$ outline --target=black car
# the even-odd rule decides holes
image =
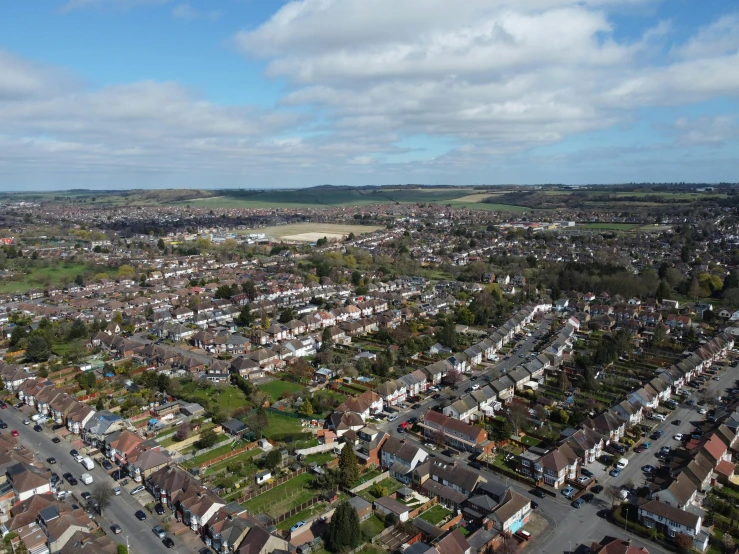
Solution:
[[[71,449],[70,452],[70,456],[75,457],[79,455],[79,452],[75,449]]]
[[[141,510],[139,510],[135,512],[135,516],[141,521],[146,520],[147,518],[146,514]]]
[[[110,470],[114,467],[113,466],[108,460],[103,460],[102,465],[103,466],[105,470]]]
[[[54,437],[53,439],[52,437],[52,442],[56,444],[60,443],[61,441],[62,440],[58,437]]]
[[[532,509],[537,509],[538,507],[538,503],[534,501],[531,501],[530,505]]]
[[[422,404],[416,403],[411,406],[411,409],[415,410],[420,408]]]
[[[116,470],[111,473],[111,477],[116,480],[119,480],[124,478],[125,476],[122,470],[118,469],[119,470]]]
[[[592,493],[586,493],[580,498],[583,500],[588,503],[592,501],[594,498],[594,494]]]
[[[33,430],[37,432],[41,432],[43,430],[41,426],[37,425],[34,425]]]
[[[592,493],[593,493],[597,494],[603,491],[603,486],[599,485],[596,485],[591,488]]]
[[[673,420],[672,423],[674,425],[679,425],[681,424],[681,420],[679,419],[675,419],[677,420]]]
[[[479,462],[475,461],[474,461],[469,464],[473,469],[480,470],[482,469],[482,466]]]
[[[456,452],[453,451],[449,449],[448,449],[441,451],[441,454],[446,455],[444,456],[452,457],[456,455]]]
[[[54,472],[52,472],[50,481],[52,485],[54,485],[59,482],[60,478],[58,474]]]
[[[411,424],[416,424],[418,422],[418,418],[414,416],[414,417],[409,418],[408,421]]]
[[[85,491],[81,493],[81,496],[84,500],[89,501],[91,497],[91,493],[87,491]]]
[[[174,541],[170,538],[169,537],[165,537],[162,541],[163,544],[168,548],[173,548],[175,545]]]
[[[479,378],[476,376],[472,376],[470,380],[473,381],[475,381]]]
[[[69,477],[71,478],[67,479],[68,483],[72,486],[76,486],[78,484],[78,480],[74,477]]]
[[[593,473],[589,470],[585,468],[582,468],[581,470],[581,474],[587,477],[593,477]]]
[[[6,423],[2,422],[0,422],[0,429],[5,429],[9,426]]]
[[[161,503],[157,503],[154,508],[155,512],[159,515],[164,515],[165,511],[165,510],[162,504]]]
[[[198,554],[212,554],[212,552],[209,548],[205,547],[202,548],[198,550]]]
[[[433,399],[437,400],[441,398],[441,394],[437,393],[432,396]]]
[[[530,493],[535,496],[540,498],[544,498],[546,497],[546,493],[540,489],[536,488],[538,489],[533,489]]]
[[[47,463],[52,464],[56,464],[56,459],[54,457],[50,457],[48,458],[47,459]]]

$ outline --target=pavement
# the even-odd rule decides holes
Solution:
[[[154,500],[146,490],[134,496],[124,491],[121,495],[112,497],[109,504],[103,511],[102,515],[95,514],[94,517],[106,534],[118,544],[128,544],[130,554],[192,553],[205,545],[190,532],[188,534],[194,536],[171,537],[175,542],[174,549],[167,549],[153,533],[152,528],[158,524],[162,525],[171,512],[167,511],[164,516],[160,517],[153,513],[147,513],[146,521],[139,521],[134,515],[137,510],[142,509],[142,505]],[[35,453],[37,459],[61,477],[64,473],[69,472],[77,478],[79,482],[77,486],[72,487],[65,480],[59,490],[70,490],[79,494],[84,491],[92,491],[97,484],[102,483],[112,488],[119,485],[97,462],[93,470],[86,471],[82,465],[74,461],[69,452],[73,447],[69,441],[63,439],[57,445],[50,440],[55,436],[49,428],[39,432],[33,431],[32,426],[25,426],[21,423],[26,417],[23,413],[9,406],[6,410],[0,410],[0,418],[8,424],[8,432],[14,429],[20,431],[19,441]],[[93,482],[88,487],[79,481],[80,475],[86,472],[93,476]],[[115,535],[110,528],[116,522],[123,530],[121,534]],[[45,464],[48,457],[56,457],[57,463],[53,465]],[[195,547],[192,538],[197,540],[199,546]]]

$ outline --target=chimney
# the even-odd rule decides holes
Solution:
[[[489,531],[492,530],[493,527],[493,523],[491,519],[487,518],[485,518],[483,522],[483,525],[484,529]]]

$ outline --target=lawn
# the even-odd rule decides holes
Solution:
[[[323,452],[319,453],[311,454],[305,457],[305,463],[309,465],[310,464],[315,463],[320,466],[324,465],[330,461],[336,456],[331,452]]]
[[[271,396],[273,400],[277,401],[282,397],[283,393],[287,393],[291,394],[302,391],[304,387],[296,383],[279,380],[274,380],[258,387],[258,388]]]
[[[229,442],[229,443],[219,447],[211,451],[186,461],[182,465],[188,468],[192,467],[196,467],[203,463],[230,452],[235,449],[233,444]],[[237,448],[244,445],[238,442],[235,446]]]
[[[383,521],[373,514],[368,519],[361,523],[361,530],[364,537],[371,538],[375,536],[384,530],[385,526]]]
[[[268,412],[267,417],[268,423],[267,428],[263,431],[263,435],[267,438],[277,441],[290,442],[297,440],[306,439],[311,436],[302,432],[301,419],[291,417],[270,412]]]
[[[528,446],[533,447],[538,446],[541,442],[541,441],[535,438],[531,437],[527,435],[522,436],[519,441]]]
[[[231,386],[200,388],[197,383],[193,382],[182,386],[183,391],[191,394],[199,399],[201,403],[205,402],[209,405],[217,405],[226,413],[230,415],[234,410],[247,405],[248,403],[243,393],[235,387]],[[203,406],[207,408],[210,406]]]
[[[442,506],[437,504],[419,516],[422,519],[433,525],[437,525],[440,521],[444,520],[447,516],[451,515],[452,512]]]
[[[378,476],[381,472],[377,469],[373,469],[361,475],[359,479],[350,486],[351,489],[373,478]]]
[[[246,463],[256,456],[263,453],[262,449],[256,448],[237,455],[233,457],[208,467],[205,473],[206,476],[224,468],[229,465],[240,463]],[[255,470],[256,466],[254,466]]]
[[[246,509],[254,516],[266,511],[272,515],[279,515],[304,502],[315,496],[316,492],[308,486],[313,480],[313,476],[308,473],[304,473],[268,491],[245,502],[242,506]]]

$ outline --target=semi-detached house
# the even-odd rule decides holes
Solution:
[[[694,548],[702,552],[707,549],[709,537],[707,533],[701,529],[702,521],[701,516],[655,500],[651,500],[638,507],[638,515],[640,523],[648,528],[656,530],[671,538],[681,534],[689,535],[694,541]]]

